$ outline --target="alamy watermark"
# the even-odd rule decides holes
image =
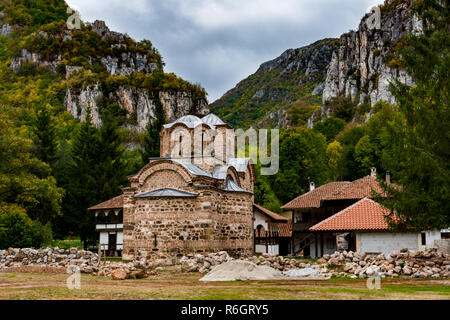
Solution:
[[[68,17],[67,24],[67,28],[70,30],[76,29],[79,30],[81,29],[81,17],[79,11],[74,10],[70,8],[67,8],[67,14],[71,15]]]
[[[80,269],[78,266],[72,265],[67,268],[67,273],[72,273],[72,275],[68,277],[66,281],[67,287],[70,291],[71,290],[77,289],[77,290],[81,289],[81,274]]]
[[[380,6],[372,6],[374,7],[370,7],[367,9],[367,13],[369,13],[369,16],[366,21],[366,25],[369,30],[373,30],[377,29],[377,30],[381,29],[381,11]]]
[[[252,128],[245,131],[241,129],[236,130],[230,129],[205,129],[205,126],[196,126],[193,131],[193,136],[191,130],[184,127],[180,127],[170,133],[170,147],[169,151],[171,158],[192,158],[194,164],[215,167],[219,161],[225,165],[230,158],[250,158],[254,164],[261,163],[261,175],[275,175],[279,169],[279,129],[274,129],[270,130],[262,129],[257,130]]]
[[[370,290],[380,290],[381,288],[381,277],[379,273],[375,271],[374,275],[373,275],[367,279],[366,284],[367,288]]]

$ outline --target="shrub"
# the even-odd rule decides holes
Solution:
[[[32,247],[40,247],[51,243],[52,237],[52,233],[50,225],[43,225],[37,221],[33,221],[29,218],[24,209],[16,205],[9,205],[0,207],[0,249],[5,249],[11,247],[19,248]]]

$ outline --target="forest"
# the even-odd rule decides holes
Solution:
[[[124,79],[108,76],[102,66],[88,62],[91,55],[103,55],[108,45],[84,28],[74,39],[78,44],[61,47],[56,43],[43,43],[35,39],[37,30],[51,31],[67,18],[65,2],[56,0],[11,1],[1,0],[0,11],[5,12],[6,21],[21,28],[9,38],[0,35],[0,248],[48,246],[55,239],[64,239],[71,235],[79,236],[85,247],[95,245],[96,237],[92,215],[87,211],[88,207],[121,194],[121,188],[128,186],[127,176],[133,174],[146,163],[149,157],[159,155],[159,131],[165,120],[161,105],[157,105],[157,120],[149,124],[145,133],[137,139],[142,148],[128,149],[124,145],[129,137],[122,126],[127,120],[121,108],[107,99],[102,102],[101,114],[103,125],[97,128],[91,124],[90,117],[80,122],[64,109],[63,100],[68,83],[58,74],[32,64],[22,66],[17,73],[10,69],[11,58],[25,47],[49,56],[59,54],[63,56],[60,71],[70,62],[75,61],[90,70],[74,80],[83,83],[89,78],[100,79],[111,91],[119,81],[133,81],[156,93],[163,88],[177,90],[192,90],[198,98],[207,96],[204,90],[162,70],[163,60],[148,40],[134,45],[135,49],[151,53],[160,69],[150,75],[138,75]],[[336,102],[336,112],[310,129],[303,126],[282,129],[280,133],[280,171],[274,176],[258,176],[255,186],[255,202],[279,213],[280,206],[307,191],[312,180],[318,186],[331,181],[354,180],[369,174],[372,167],[376,167],[381,181],[389,169],[394,183],[402,186],[401,190],[387,187],[390,197],[381,201],[384,205],[397,212],[400,218],[392,227],[400,230],[445,228],[450,225],[449,147],[450,143],[449,95],[450,49],[448,4],[430,0],[416,2],[416,11],[424,21],[424,34],[407,36],[396,45],[395,57],[399,67],[403,68],[416,80],[414,87],[395,82],[390,87],[397,101],[396,105],[380,102],[372,108],[372,115],[368,121],[352,121],[355,108],[344,100]]]

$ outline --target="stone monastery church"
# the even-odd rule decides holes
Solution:
[[[248,255],[254,252],[253,201],[253,191],[255,179],[254,166],[249,158],[235,158],[235,139],[234,130],[215,115],[210,114],[202,118],[190,115],[181,118],[164,126],[160,134],[160,157],[150,159],[148,164],[136,174],[129,177],[131,187],[122,189],[124,194],[89,209],[95,213],[97,222],[96,228],[100,235],[100,244],[102,249],[121,253],[124,260],[145,259],[176,258],[192,252],[211,252],[225,250],[234,255]]]

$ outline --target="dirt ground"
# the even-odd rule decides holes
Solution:
[[[259,281],[237,282],[222,282],[206,283],[198,281],[203,275],[197,273],[185,274],[178,274],[167,271],[146,279],[117,281],[107,278],[81,274],[81,288],[71,290],[67,288],[66,281],[69,275],[58,273],[32,273],[21,270],[0,273],[0,299],[62,300],[69,299],[147,299],[196,300],[209,299],[216,300],[301,299],[305,300],[340,299],[438,299],[450,300],[450,280],[388,279],[381,279],[381,290],[371,290],[367,288],[365,280],[343,279],[332,279],[324,281]]]

